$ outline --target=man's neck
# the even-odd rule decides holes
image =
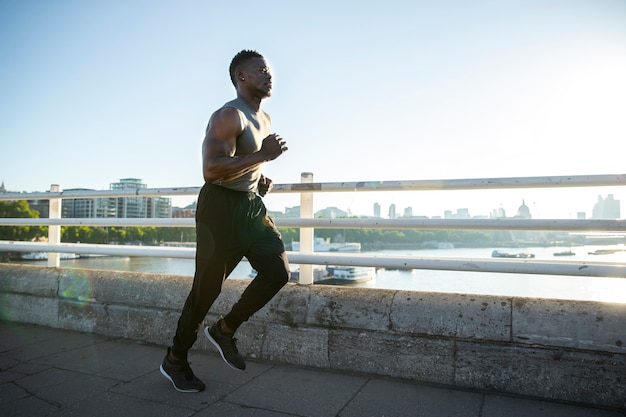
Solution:
[[[243,95],[245,94],[238,93],[237,96],[242,100],[246,102],[253,110],[258,111],[260,111],[262,98],[258,97]]]

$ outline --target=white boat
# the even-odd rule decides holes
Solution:
[[[33,252],[31,253],[25,253],[20,257],[24,260],[48,260],[48,252]],[[60,259],[76,259],[80,257],[80,256],[74,253],[60,253]]]
[[[499,258],[534,258],[535,256],[534,254],[525,252],[519,253],[513,253],[501,252],[495,249],[492,253],[492,257]]]
[[[361,249],[361,244],[357,242],[331,243],[329,239],[319,238],[319,237],[314,239],[314,252],[359,252]],[[300,251],[300,241],[292,241],[291,246],[292,251]]]
[[[576,253],[570,250],[565,250],[567,251],[562,251],[553,253],[554,256],[574,256],[575,254]]]
[[[369,281],[375,278],[376,270],[374,267],[346,266],[327,266],[328,278],[335,280],[350,282],[364,282]]]

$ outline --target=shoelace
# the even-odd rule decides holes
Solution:
[[[236,345],[237,339],[233,337],[231,339],[231,345],[233,349],[234,353],[239,353]]]

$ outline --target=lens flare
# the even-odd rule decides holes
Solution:
[[[84,305],[95,300],[93,292],[93,287],[92,278],[82,270],[78,269],[73,269],[68,273],[70,279],[68,284],[60,293],[63,298],[72,299],[77,301]]]

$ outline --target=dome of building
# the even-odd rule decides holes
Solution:
[[[517,216],[515,217],[521,218],[525,218],[529,219],[532,217],[530,213],[530,209],[525,205],[525,201],[523,200],[522,204],[518,209]]]

